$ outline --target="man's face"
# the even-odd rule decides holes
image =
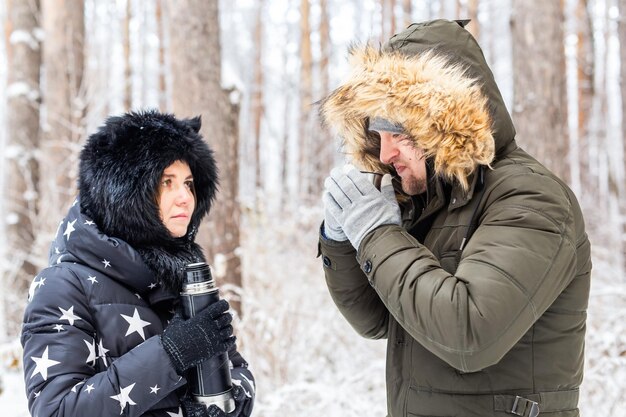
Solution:
[[[407,135],[384,131],[379,132],[381,140],[379,160],[384,163],[393,165],[396,171],[400,177],[403,191],[409,195],[417,195],[426,191],[427,183],[427,176],[425,160],[422,149],[416,148],[412,139]]]

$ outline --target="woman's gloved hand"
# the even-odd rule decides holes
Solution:
[[[235,344],[236,339],[233,335],[233,329],[231,324],[232,316],[228,313],[229,305],[226,300],[219,300],[206,308],[194,317],[185,321],[178,312],[174,317],[161,336],[163,347],[170,357],[177,372],[182,375],[185,371],[218,354],[226,352]]]

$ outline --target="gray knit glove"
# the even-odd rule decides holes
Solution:
[[[323,192],[324,214],[324,222],[322,232],[322,234],[325,238],[340,242],[348,240],[347,236],[342,229],[341,226],[335,217],[331,214],[331,208],[336,206],[336,204],[328,191]]]
[[[380,226],[390,224],[401,225],[401,215],[399,206],[395,197],[395,192],[391,182],[391,177],[388,173],[382,178],[380,191],[368,180],[367,176],[359,171],[353,165],[348,165],[342,169],[333,169],[330,176],[324,181],[325,189],[330,198],[324,203],[328,211],[338,221],[339,225],[352,244],[354,248],[358,250],[362,240],[367,234]]]
[[[177,372],[182,375],[186,370],[199,364],[218,354],[227,352],[235,343],[236,339],[233,335],[233,329],[231,324],[232,316],[228,313],[229,305],[226,300],[219,300],[201,311],[196,316],[184,321],[178,312],[161,335],[162,344],[165,350],[170,357]]]

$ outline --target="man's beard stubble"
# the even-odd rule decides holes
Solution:
[[[410,178],[402,178],[401,182],[402,186],[402,190],[408,195],[418,195],[423,193],[426,191],[427,187],[426,179],[421,178],[417,178],[413,176],[408,177]]]

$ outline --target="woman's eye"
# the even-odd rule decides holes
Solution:
[[[171,179],[166,179],[162,181],[161,185],[164,187],[169,187],[169,186],[171,183]]]
[[[193,187],[193,181],[186,181],[185,184],[187,188],[192,189]]]

